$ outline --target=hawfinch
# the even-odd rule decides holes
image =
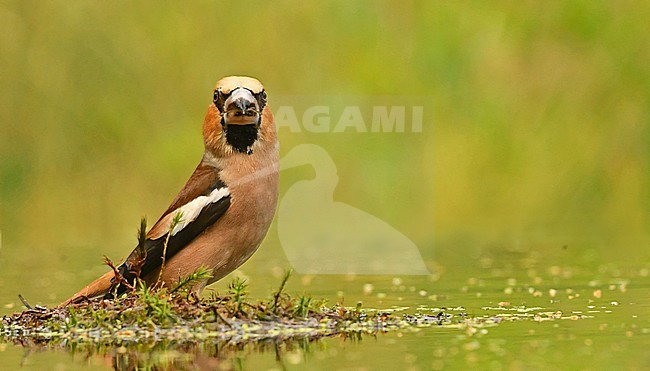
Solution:
[[[256,250],[265,236],[273,218],[278,196],[278,164],[279,148],[273,116],[267,104],[267,96],[263,86],[258,80],[249,77],[232,76],[221,79],[215,86],[213,98],[203,122],[203,138],[205,150],[200,163],[185,185],[161,217],[146,234],[146,238],[116,270],[131,284],[137,275],[149,285],[160,284],[170,288],[179,278],[193,273],[201,267],[209,268],[212,277],[196,284],[192,290],[200,293],[205,286],[222,278],[245,262]],[[103,295],[107,297],[123,293],[126,289],[112,270],[94,281],[64,302],[60,306]]]

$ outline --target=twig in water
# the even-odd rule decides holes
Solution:
[[[112,261],[108,257],[104,255],[104,263],[112,269],[114,273],[115,278],[118,282],[119,284],[123,284],[129,289],[134,292],[135,288],[135,287],[128,282],[119,271]]]
[[[18,294],[18,296],[21,301],[25,307],[31,310],[33,310],[33,308],[26,300],[22,295],[23,294]]]
[[[164,243],[162,257],[162,261],[157,281],[155,286],[158,286],[161,280],[166,260],[166,256],[168,244],[173,231],[176,226],[182,222],[183,211],[178,211],[174,216],[170,224],[169,230]]]
[[[223,322],[230,328],[232,328],[232,325],[220,314],[216,308],[217,307],[212,307],[212,310],[216,317],[220,319]]]
[[[277,315],[277,308],[279,299],[283,291],[285,286],[293,271],[292,269],[289,269],[286,271],[280,286],[278,289],[278,291],[274,293],[274,300],[272,309]]]

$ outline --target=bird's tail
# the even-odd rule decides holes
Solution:
[[[105,294],[108,292],[112,284],[112,281],[115,276],[112,270],[105,274],[95,280],[84,288],[62,303],[57,307],[64,307],[70,304],[76,303],[80,301],[84,298],[91,298]]]

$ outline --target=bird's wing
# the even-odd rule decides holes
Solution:
[[[128,281],[132,282],[137,277],[143,278],[161,266],[163,253],[167,244],[165,257],[167,261],[182,249],[207,228],[216,222],[226,211],[230,205],[230,193],[228,187],[219,177],[217,168],[201,163],[173,202],[147,234],[146,239],[143,245],[138,245],[129,256],[118,268],[119,273]],[[117,294],[123,293],[127,289],[122,285],[118,287],[119,281],[114,281],[108,295],[113,295],[117,286]]]

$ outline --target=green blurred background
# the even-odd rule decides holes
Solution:
[[[650,3],[625,1],[491,2],[464,1],[328,2],[131,2],[3,1],[0,5],[0,203],[0,302],[14,301],[18,292],[43,304],[55,304],[106,269],[101,264],[102,253],[118,261],[132,250],[140,215],[156,219],[188,177],[202,155],[201,124],[215,81],[228,74],[254,75],[265,84],[273,107],[274,97],[307,96],[416,97],[427,101],[423,133],[317,133],[280,131],[283,154],[299,143],[316,143],[327,149],[337,164],[340,181],[334,198],[380,217],[415,241],[431,270],[468,276],[486,251],[529,252],[551,259],[569,257],[587,266],[611,261],[649,263],[650,251]],[[252,279],[273,274],[288,265],[273,227],[259,252],[242,269]],[[282,173],[282,193],[296,180],[311,177],[310,169],[296,169]]]

